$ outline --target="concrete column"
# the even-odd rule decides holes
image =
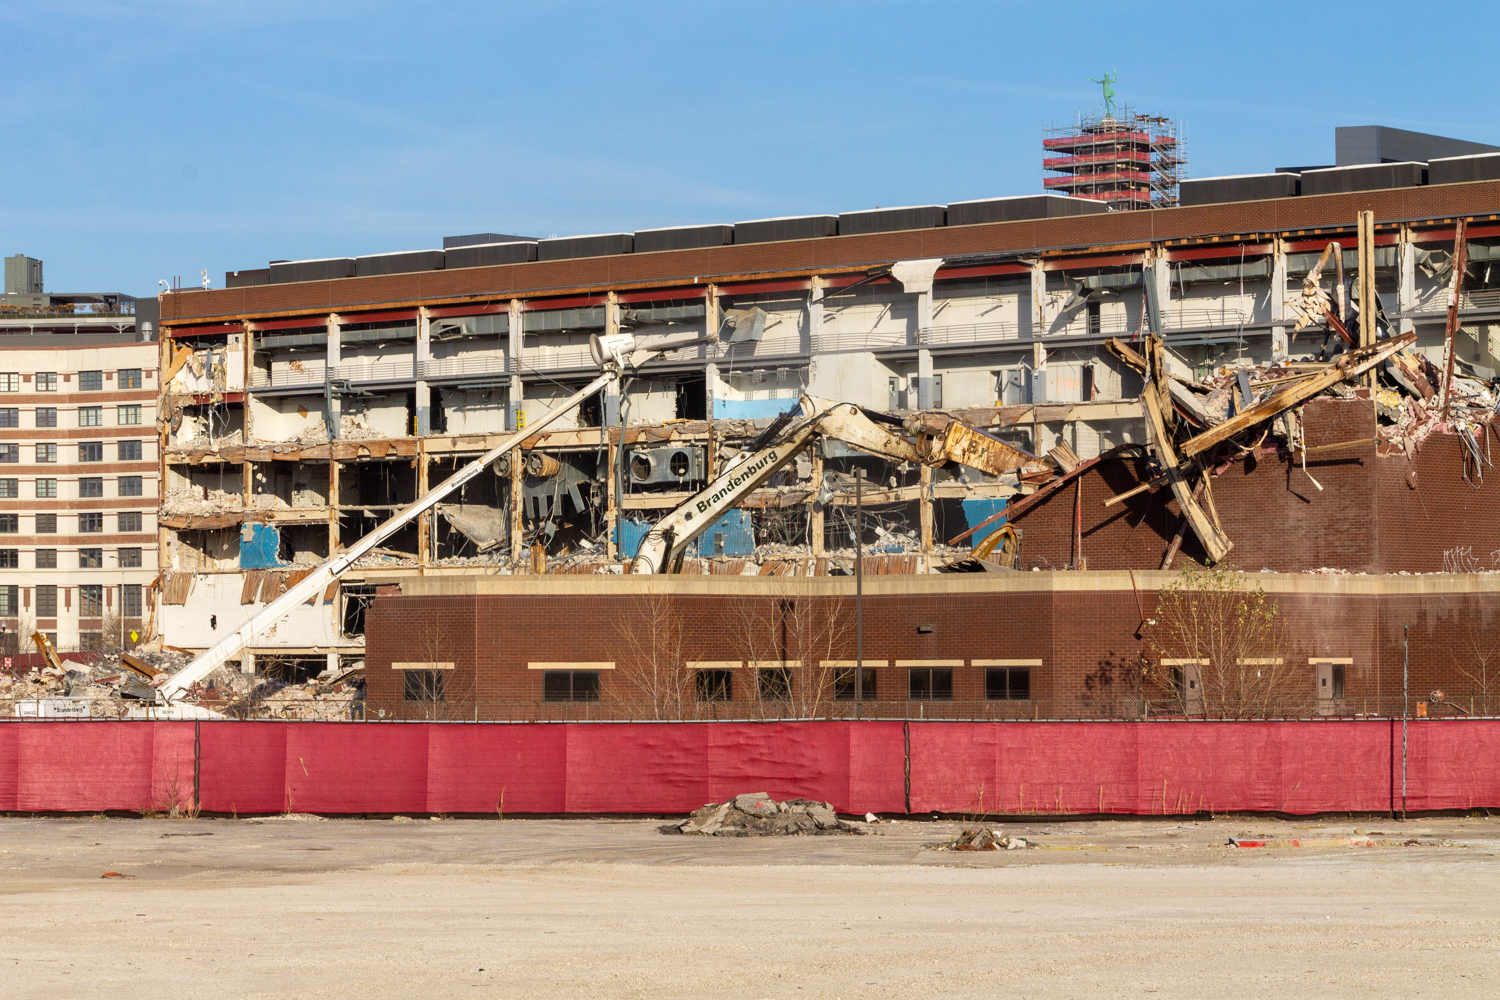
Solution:
[[[510,376],[507,412],[507,431],[513,431],[519,428],[522,422],[523,386],[521,374],[521,362],[523,351],[524,303],[518,299],[512,299],[510,305],[508,320],[507,366]]]
[[[425,367],[430,357],[430,314],[426,306],[418,309],[415,359],[416,435],[425,436],[432,433],[431,421],[430,388],[425,376]]]
[[[810,280],[810,296],[808,310],[809,354],[815,356],[820,352],[824,311],[823,301],[824,297],[824,287],[822,277],[814,275]]]
[[[341,362],[340,328],[342,319],[336,314],[330,314],[326,320],[327,339],[325,380],[337,379],[337,370]],[[338,395],[330,393],[327,397],[327,407],[326,420],[330,439],[338,439],[341,422],[341,399]]]
[[[814,502],[810,508],[810,533],[811,548],[813,556],[822,556],[825,550],[825,509],[820,503]],[[815,443],[810,450],[811,460],[811,470],[810,487],[812,495],[815,499],[821,491],[824,479],[824,462],[821,445]]]
[[[709,362],[705,367],[705,410],[710,423],[714,418],[714,409],[717,390],[719,369],[715,363]]]
[[[255,655],[247,649],[241,653],[240,660],[240,668],[242,673],[246,676],[255,676]]]
[[[1045,336],[1048,329],[1048,319],[1046,305],[1046,282],[1042,262],[1037,262],[1030,267],[1030,293],[1031,303],[1029,314],[1030,335],[1034,338]]]
[[[340,545],[340,524],[339,520],[340,488],[340,466],[337,460],[330,459],[328,482],[328,549],[330,556],[339,551]]]
[[[432,559],[430,532],[434,514],[431,509],[418,515],[417,526],[419,567],[426,567]],[[418,449],[417,462],[417,482],[416,491],[418,497],[424,496],[429,490],[429,469],[430,459],[426,450],[426,440],[419,438],[417,445]]]
[[[510,490],[510,549],[512,563],[519,566],[525,554],[523,542],[523,519],[524,499],[523,495],[525,454],[519,447],[509,452],[511,473],[509,478]]]
[[[1288,328],[1282,324],[1286,317],[1286,304],[1288,280],[1285,242],[1278,237],[1273,244],[1272,269],[1270,287],[1270,312],[1273,323],[1272,332],[1272,350],[1273,360],[1283,360],[1289,356]]]
[[[1152,277],[1154,281],[1161,329],[1155,332],[1164,335],[1171,321],[1172,312],[1171,301],[1171,262],[1164,253],[1154,259]]]
[[[618,425],[621,418],[621,381],[613,381],[606,385],[603,391],[602,408],[602,423],[605,428]],[[619,333],[619,311],[617,293],[612,290],[606,294],[604,335],[608,336]]]
[[[930,284],[927,289],[918,293],[916,344],[922,344],[929,343],[931,339],[931,330],[933,323],[933,294]]]
[[[618,439],[611,434],[610,428],[606,427],[602,430],[609,443],[607,450],[608,467],[606,481],[606,524],[607,556],[611,559],[618,559],[620,551],[618,533],[620,513],[615,500],[618,477],[619,449],[621,445],[616,440],[623,442],[623,432]]]
[[[934,385],[932,359],[930,349],[919,349],[917,353],[918,369],[918,408],[924,410],[931,409],[934,404]]]
[[[1415,325],[1409,314],[1414,306],[1416,298],[1415,278],[1416,266],[1416,250],[1410,227],[1402,226],[1398,246],[1399,259],[1398,310],[1400,314],[1397,332],[1399,336],[1414,331]]]
[[[330,675],[335,674],[340,670],[340,658],[338,652],[330,652],[326,654],[326,670]]]
[[[929,570],[933,544],[934,515],[932,495],[933,475],[931,466],[924,464],[920,470],[921,495],[919,503],[920,539],[923,572]]]

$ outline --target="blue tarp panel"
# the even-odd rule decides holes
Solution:
[[[710,558],[720,555],[727,557],[747,557],[753,554],[754,544],[752,519],[747,511],[732,509],[706,530],[688,549],[688,556]],[[620,523],[620,553],[622,558],[633,559],[650,526],[646,522],[624,519]],[[722,550],[716,539],[722,535]]]
[[[280,567],[286,565],[279,560],[280,536],[277,528],[272,524],[249,523],[242,526],[239,563],[241,569],[266,569]]]
[[[798,405],[798,399],[737,400],[723,399],[715,397],[714,402],[714,419],[750,419],[773,418]]]
[[[981,499],[970,499],[961,501],[962,509],[967,522],[965,529],[974,527],[1005,508],[1008,498],[983,498]],[[1005,523],[1004,519],[989,526],[969,539],[971,546],[978,544],[985,536]]]

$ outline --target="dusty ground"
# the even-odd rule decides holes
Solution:
[[[1494,996],[1500,973],[1500,819],[1163,821],[1005,823],[1004,832],[1036,839],[1038,849],[984,854],[932,851],[958,823],[882,823],[871,836],[746,840],[661,836],[656,822],[608,820],[465,821],[33,819],[0,819],[0,979],[6,998],[57,997],[744,997],[1259,997]],[[1221,846],[1229,836],[1336,838],[1359,831],[1389,846],[1238,849]]]

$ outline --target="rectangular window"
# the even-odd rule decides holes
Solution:
[[[20,459],[20,445],[17,443],[0,443],[0,463],[19,463]]]
[[[118,478],[118,495],[122,497],[143,495],[143,480],[141,476],[123,476]]]
[[[57,515],[54,513],[40,514],[36,514],[36,533],[57,533]]]
[[[404,670],[403,675],[403,697],[405,701],[434,702],[441,702],[445,700],[445,672],[441,670]]]
[[[117,529],[119,533],[129,533],[142,531],[142,514],[138,511],[132,512],[120,512],[117,517]]]
[[[57,553],[55,549],[35,549],[35,565],[37,569],[53,569],[57,568]]]
[[[79,632],[79,647],[81,651],[89,652],[94,651],[102,651],[104,647],[103,635],[100,631]]]
[[[79,590],[79,616],[83,618],[97,618],[103,616],[103,585],[80,585]]]
[[[696,699],[701,702],[728,702],[733,700],[732,671],[725,669],[700,669],[695,671]]]
[[[19,615],[20,611],[19,604],[19,585],[0,585],[0,616],[11,617]]]
[[[544,671],[543,676],[543,688],[544,702],[596,702],[600,700],[599,671]]]
[[[35,446],[36,462],[41,464],[57,463],[57,447],[56,443],[40,443]]]
[[[19,549],[0,549],[0,568],[16,569],[19,568]]]
[[[39,428],[53,428],[57,427],[57,408],[53,407],[38,407],[35,411],[35,425]]]
[[[118,421],[119,425],[140,425],[142,419],[141,406],[137,405],[122,405],[118,407]]]
[[[6,498],[10,499],[19,498],[19,480],[16,478],[0,478],[0,498]]]
[[[789,667],[773,667],[757,669],[757,694],[761,701],[787,701],[791,699],[792,681],[792,673]]]
[[[55,499],[57,496],[57,478],[39,478],[35,480],[36,497],[43,499]]]
[[[985,695],[987,700],[1030,700],[1030,667],[987,667],[985,675]]]
[[[103,568],[103,548],[82,548],[78,550],[79,556],[79,569]]]
[[[872,667],[864,667],[861,676],[856,677],[856,668],[841,669],[834,676],[834,699],[844,701],[855,701],[857,696],[864,701],[877,701],[876,689],[876,669]]]
[[[142,549],[137,547],[121,548],[117,550],[117,561],[120,568],[140,568],[142,564]]]
[[[0,373],[0,392],[20,392],[20,373],[12,372]]]
[[[103,479],[98,477],[87,477],[78,479],[79,490],[78,494],[80,498],[103,498]]]
[[[79,462],[103,462],[103,442],[81,442],[79,445]]]
[[[103,427],[103,407],[95,407],[80,407],[78,411],[79,418],[78,427]]]
[[[120,611],[123,617],[130,618],[138,618],[142,616],[143,596],[143,587],[139,584],[126,584],[121,587]]]
[[[138,440],[123,440],[118,442],[118,460],[123,462],[130,461],[140,461],[142,457],[142,442]]]
[[[18,515],[14,513],[0,513],[0,533],[18,533]]]
[[[142,386],[142,369],[136,368],[131,369],[122,369],[118,371],[118,388],[123,389],[140,389]]]
[[[952,700],[952,676],[953,672],[951,668],[910,668],[909,673],[909,700],[936,700],[948,701]]]
[[[15,428],[19,427],[19,408],[0,408],[0,428]]]
[[[82,371],[78,373],[79,377],[79,391],[101,391],[103,387],[103,371]]]
[[[100,512],[84,512],[79,515],[79,532],[84,533],[98,533],[103,531],[104,514]]]
[[[35,374],[36,391],[41,392],[51,392],[57,390],[57,374],[54,372],[40,372]]]
[[[57,587],[53,585],[38,585],[36,589],[36,610],[38,618],[55,618],[57,614]]]

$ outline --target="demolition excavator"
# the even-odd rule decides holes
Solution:
[[[1035,457],[952,419],[941,427],[918,420],[907,422],[863,407],[802,396],[796,409],[776,419],[750,446],[731,459],[710,484],[651,528],[629,567],[632,574],[663,573],[679,569],[690,544],[817,439],[830,438],[884,459],[935,466],[955,462],[993,476],[1013,472],[1037,461]],[[589,350],[602,373],[569,398],[539,416],[396,514],[340,553],[313,568],[307,576],[249,618],[244,624],[175,673],[155,680],[159,704],[152,714],[159,718],[213,718],[217,713],[181,701],[183,695],[220,665],[239,656],[258,635],[264,635],[295,607],[319,596],[369,552],[476,477],[502,457],[606,387],[660,354],[713,339],[698,336],[647,343],[630,332],[592,336]]]

